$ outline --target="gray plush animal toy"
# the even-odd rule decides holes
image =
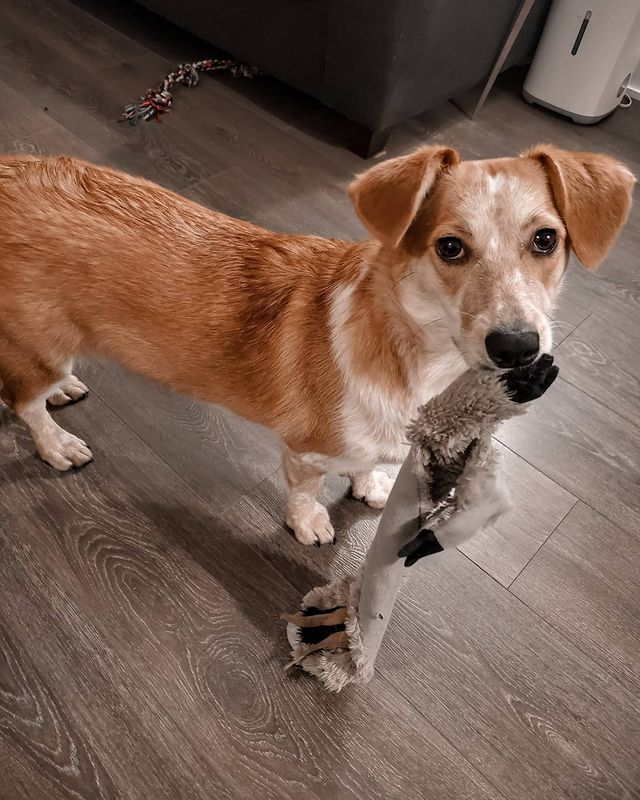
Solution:
[[[496,520],[509,506],[508,493],[499,476],[497,452],[491,438],[500,423],[526,411],[526,404],[544,394],[559,373],[551,355],[544,355],[532,365],[502,373],[484,369],[467,371],[438,395],[421,407],[409,428],[410,453],[401,468],[384,511],[377,532],[358,575],[346,577],[306,593],[298,613],[281,615],[288,623],[287,634],[293,651],[289,667],[297,664],[320,680],[327,689],[338,692],[349,683],[366,683],[373,675],[375,659],[391,616],[404,570],[420,559],[459,545]]]

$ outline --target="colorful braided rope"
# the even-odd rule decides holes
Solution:
[[[227,71],[234,77],[244,77],[251,78],[259,71],[255,67],[226,59],[207,59],[191,63],[179,64],[176,70],[172,72],[162,80],[157,89],[150,89],[136,101],[126,105],[118,122],[128,122],[131,126],[135,126],[141,121],[148,121],[155,118],[159,123],[162,115],[170,111],[173,104],[173,96],[171,90],[175,85],[182,85],[191,88],[199,83],[199,73],[207,73],[217,71]]]

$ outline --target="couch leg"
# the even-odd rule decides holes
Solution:
[[[373,130],[359,123],[349,120],[348,139],[349,148],[354,152],[363,158],[367,159],[375,155],[384,149],[392,129],[388,128],[377,130]]]

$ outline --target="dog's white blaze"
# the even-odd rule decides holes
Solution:
[[[347,458],[350,466],[360,465],[367,466],[373,465],[382,457],[391,460],[404,457],[405,452],[401,447],[401,438],[406,422],[404,409],[391,402],[381,388],[368,379],[354,373],[352,362],[352,341],[347,327],[351,315],[353,294],[357,286],[355,282],[347,286],[337,289],[332,299],[330,317],[331,341],[333,350],[345,387],[344,397],[341,410],[341,424]]]
[[[497,195],[500,190],[504,187],[505,177],[499,173],[495,175],[491,175],[487,176],[487,182],[488,190],[491,195]]]
[[[405,438],[406,426],[420,405],[443,389],[464,370],[465,364],[460,352],[451,339],[443,310],[435,305],[424,304],[419,308],[411,298],[422,297],[408,281],[400,293],[401,302],[411,319],[420,327],[425,327],[425,340],[424,355],[415,366],[415,357],[405,359],[405,368],[411,376],[411,392],[392,397],[385,388],[354,372],[352,361],[353,344],[348,329],[356,283],[337,289],[332,299],[330,321],[332,347],[345,387],[344,399],[341,410],[341,422],[347,459],[350,469],[356,464],[371,465],[379,461],[394,461],[404,459],[408,449]]]

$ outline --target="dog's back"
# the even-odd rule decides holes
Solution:
[[[279,235],[204,208],[150,182],[69,158],[8,157],[0,160],[0,356],[0,370],[8,391],[27,362],[44,364],[41,383],[51,382],[77,354],[92,353],[111,358],[174,389],[228,406],[247,417],[278,428],[302,424],[285,418],[302,407],[305,395],[315,392],[318,373],[325,379],[330,368],[327,311],[333,286],[358,269],[353,245],[325,239]],[[313,362],[311,375],[305,366]]]

